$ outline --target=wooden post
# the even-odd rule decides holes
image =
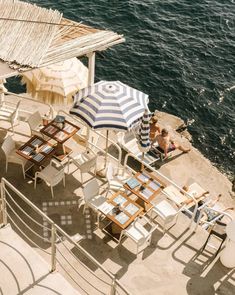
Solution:
[[[88,86],[90,86],[94,84],[95,76],[95,52],[92,52],[87,55],[88,59],[88,71],[89,69],[88,76]]]

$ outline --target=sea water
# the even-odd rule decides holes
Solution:
[[[189,123],[189,131],[193,137],[193,145],[197,148],[215,165],[232,179],[234,177],[235,157],[235,65],[235,0],[229,0],[91,0],[33,0],[29,2],[63,11],[64,17],[99,28],[103,28],[115,31],[125,36],[126,42],[104,52],[96,57],[96,80],[120,80],[150,95],[150,110],[158,109],[179,116]]]

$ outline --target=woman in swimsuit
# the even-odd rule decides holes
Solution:
[[[157,135],[162,132],[161,131],[161,130],[157,123],[158,121],[158,119],[156,115],[153,115],[152,119],[151,117],[150,126],[150,139],[152,143],[152,146],[156,141]]]

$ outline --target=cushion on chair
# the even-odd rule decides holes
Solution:
[[[131,236],[131,237],[137,241],[138,241],[144,238],[148,238],[146,237],[150,234],[149,233],[140,223],[137,222],[127,228],[126,230],[126,234]]]
[[[177,214],[177,211],[168,201],[164,200],[162,201],[156,205],[154,206],[153,211],[154,211],[160,215],[164,217],[168,217],[168,216]]]
[[[97,210],[99,207],[100,206],[106,201],[106,198],[105,197],[101,195],[98,195],[89,200],[89,206]]]

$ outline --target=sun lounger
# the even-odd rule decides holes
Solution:
[[[134,135],[133,132],[126,132],[128,133],[119,132],[117,135],[117,139],[118,143],[121,147],[123,149],[127,152],[132,154],[136,156],[139,160],[144,162],[145,164],[152,165],[157,161],[160,159],[160,155],[156,152],[154,150],[150,150],[150,151],[145,153],[143,158],[143,154],[139,148],[138,143],[138,141]]]

